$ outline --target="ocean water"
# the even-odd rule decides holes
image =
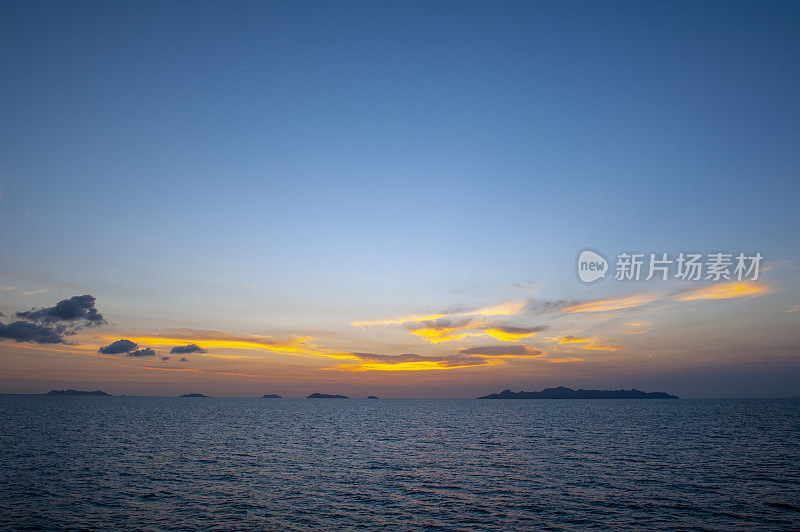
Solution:
[[[800,400],[347,400],[0,396],[0,529],[297,530],[567,530],[597,528],[648,530],[800,530]]]

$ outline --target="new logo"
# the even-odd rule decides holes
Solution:
[[[578,275],[581,281],[586,283],[590,283],[604,277],[608,269],[608,264],[604,257],[590,250],[583,250],[578,257]]]

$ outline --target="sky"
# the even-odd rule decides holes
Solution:
[[[42,393],[54,388],[101,389],[113,394],[255,396],[271,393],[297,398],[316,392],[403,398],[469,398],[503,390],[535,390],[552,386],[663,391],[686,397],[767,397],[800,395],[800,97],[800,4],[792,2],[0,2],[0,338],[0,393]],[[729,278],[681,279],[676,271],[679,253],[731,255]],[[578,276],[578,256],[594,250],[608,262],[606,277],[585,284]],[[644,255],[642,279],[615,279],[619,255]],[[763,257],[758,274],[738,279],[733,269],[738,255]],[[645,280],[650,254],[674,260],[666,277]]]

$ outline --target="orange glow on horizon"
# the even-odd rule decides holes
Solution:
[[[328,368],[323,368],[329,370],[335,370],[361,372],[368,371],[412,371],[443,370],[460,369],[484,366],[499,365],[505,363],[501,360],[495,360],[487,359],[484,361],[480,361],[473,364],[450,364],[446,361],[414,361],[394,363],[371,362],[367,362],[360,364],[348,364],[336,367]]]

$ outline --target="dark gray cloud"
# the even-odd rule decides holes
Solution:
[[[474,321],[473,318],[468,318],[454,319],[445,317],[433,320],[415,321],[410,321],[403,323],[403,327],[409,330],[432,329],[438,330],[453,329],[460,329],[469,325]]]
[[[15,313],[16,317],[35,322],[39,322],[47,324],[57,322],[83,322],[83,326],[89,326],[98,325],[104,323],[103,316],[99,313],[95,307],[96,297],[88,295],[74,296],[68,299],[61,300],[53,307],[36,308],[26,311]]]
[[[65,343],[64,335],[71,334],[64,325],[53,326],[41,325],[27,321],[18,321],[7,324],[0,323],[0,339],[10,339],[19,342],[28,342],[46,344]]]
[[[463,355],[469,355],[494,357],[507,356],[541,356],[545,354],[543,351],[526,345],[513,345],[509,346],[486,346],[462,349],[458,352]]]
[[[185,357],[182,357],[180,360],[180,362],[186,362],[189,360]]]
[[[16,312],[15,316],[21,320],[6,324],[0,323],[0,339],[10,339],[19,342],[28,342],[45,344],[66,343],[65,336],[74,335],[79,328],[97,325],[104,323],[103,317],[95,307],[95,298],[90,295],[84,295],[62,300],[52,307],[34,308],[28,311]]]
[[[182,346],[173,346],[170,351],[170,354],[183,354],[202,353],[206,353],[207,351],[196,344],[189,344]]]
[[[144,348],[140,349],[130,352],[125,356],[132,357],[143,357],[156,356],[157,353],[151,348]]]
[[[165,361],[170,360],[170,357],[166,356],[160,358],[162,359],[160,360]]]
[[[497,330],[511,334],[528,334],[542,332],[550,327],[546,325],[539,325],[541,326],[527,327],[505,326],[496,326],[486,327]]]
[[[120,339],[106,346],[104,346],[98,349],[98,352],[105,354],[115,354],[128,353],[134,350],[138,347],[138,344],[126,339]]]
[[[544,314],[555,313],[567,308],[585,303],[585,301],[575,300],[541,300],[533,298],[529,298],[525,307],[524,313],[531,314]]]

